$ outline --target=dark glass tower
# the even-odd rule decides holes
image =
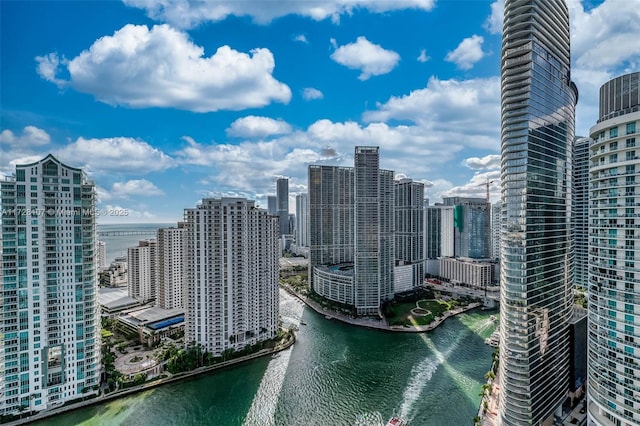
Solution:
[[[564,0],[506,0],[501,59],[501,118],[503,228],[501,234],[501,315],[499,423],[507,425],[539,424],[550,419],[566,397],[569,377],[569,321],[573,312],[572,278],[573,268],[571,233],[571,211],[572,145],[574,138],[574,115],[578,92],[570,77],[570,43],[568,10]]]

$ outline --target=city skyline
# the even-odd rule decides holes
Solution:
[[[464,2],[468,13],[459,15],[456,2],[410,1],[392,5],[361,1],[355,9],[340,2],[327,2],[313,12],[293,2],[276,10],[228,5],[228,16],[193,8],[190,21],[174,19],[171,8],[142,10],[122,3],[2,3],[2,113],[0,173],[9,174],[16,164],[27,163],[51,153],[64,162],[87,171],[98,184],[98,208],[126,209],[129,215],[98,217],[99,223],[178,222],[182,208],[210,195],[245,196],[266,207],[266,195],[274,194],[277,177],[289,177],[291,211],[295,194],[306,192],[307,164],[351,165],[354,144],[377,145],[388,154],[380,166],[425,183],[425,195],[435,202],[446,196],[484,196],[484,182],[499,176],[499,58],[502,2]],[[611,78],[639,66],[640,50],[635,42],[640,34],[640,14],[630,1],[569,2],[573,50],[573,77],[580,89],[576,135],[586,136],[597,115],[597,88]],[[215,71],[225,64],[233,68],[237,78],[220,89]],[[213,74],[209,85],[183,73],[194,64]],[[126,45],[136,45],[136,53],[124,62],[117,62]],[[126,68],[131,79],[115,78]],[[498,192],[497,182],[491,187],[494,202]],[[73,32],[57,31],[58,26],[75,28]]]

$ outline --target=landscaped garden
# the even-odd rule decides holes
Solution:
[[[387,321],[390,326],[420,326],[427,325],[431,323],[446,312],[454,309],[458,307],[467,305],[471,300],[466,298],[464,299],[456,300],[441,296],[440,293],[435,293],[427,289],[418,289],[412,293],[398,297],[393,301],[384,305],[383,312]]]

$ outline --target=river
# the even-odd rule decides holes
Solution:
[[[357,418],[382,419],[385,423],[395,413],[406,418],[411,426],[470,425],[477,412],[484,375],[490,369],[492,349],[483,342],[496,327],[489,318],[490,313],[477,310],[450,318],[432,332],[416,334],[410,333],[393,333],[360,328],[325,319],[281,289],[281,315],[285,325],[299,325],[295,346],[275,356],[260,359],[229,369],[163,386],[125,398],[60,415],[36,424],[47,425],[207,425],[226,426],[353,425]]]

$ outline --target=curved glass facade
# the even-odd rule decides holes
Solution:
[[[601,89],[601,106],[599,123],[591,128],[590,171],[589,275],[588,388],[588,414],[591,425],[639,425],[640,420],[640,303],[640,117],[638,91],[639,72],[609,80]],[[629,100],[627,95],[634,93],[636,98]]]
[[[575,86],[570,79],[570,48],[568,11],[564,0],[506,0],[501,61],[502,175],[501,285],[501,321],[499,422],[507,425],[538,424],[550,418],[567,395],[569,371],[569,321],[573,312],[571,219],[572,145],[574,138],[574,115],[578,94]]]

